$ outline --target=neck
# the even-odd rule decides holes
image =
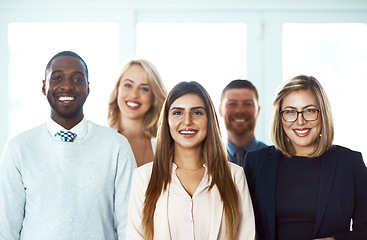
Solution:
[[[179,168],[190,170],[195,170],[201,168],[204,162],[204,161],[202,153],[202,148],[188,149],[183,149],[179,147],[175,146],[174,158],[173,161],[178,167]]]
[[[228,140],[232,143],[238,147],[242,148],[249,144],[254,138],[254,131],[250,131],[252,132],[248,132],[245,134],[241,135],[237,135],[233,133],[229,132],[228,133]]]
[[[302,156],[307,157],[314,153],[316,148],[316,146],[304,147],[297,147],[293,146],[295,151],[295,156]]]
[[[76,118],[72,119],[59,118],[51,116],[52,119],[61,126],[67,130],[69,130],[71,129],[79,123],[81,122],[84,116],[83,115]]]
[[[143,119],[139,120],[126,118],[122,118],[120,124],[121,129],[118,131],[128,139],[130,140],[133,138],[147,138],[145,135],[143,131],[143,127],[144,123]]]

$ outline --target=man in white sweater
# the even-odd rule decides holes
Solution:
[[[94,240],[104,240],[121,239],[125,239],[125,228],[127,220],[128,197],[130,189],[132,172],[137,167],[128,141],[114,130],[94,124],[84,118],[83,105],[89,93],[88,70],[84,60],[78,55],[72,52],[65,51],[57,54],[48,63],[42,89],[43,93],[47,98],[51,108],[51,116],[46,123],[21,134],[9,141],[0,159],[0,240],[14,240],[18,239],[27,240]]]

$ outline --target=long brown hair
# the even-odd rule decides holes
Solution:
[[[174,150],[174,142],[170,134],[168,120],[169,108],[174,101],[183,95],[191,93],[195,94],[201,98],[205,104],[206,112],[208,119],[208,125],[207,136],[203,141],[203,153],[204,161],[207,165],[208,173],[211,178],[211,184],[209,190],[215,185],[218,189],[224,206],[226,226],[226,231],[228,239],[232,240],[236,238],[239,224],[239,200],[237,190],[232,178],[227,159],[227,155],[220,132],[217,116],[213,104],[209,95],[203,87],[198,82],[181,82],[174,87],[168,95],[162,109],[158,123],[158,129],[156,147],[156,152],[153,163],[151,178],[146,191],[143,212],[142,225],[145,239],[151,240],[154,236],[154,215],[156,204],[162,192],[167,190],[167,187],[171,180],[172,157]]]
[[[117,101],[118,95],[118,90],[122,76],[128,70],[130,66],[134,65],[138,65],[142,67],[146,74],[146,78],[152,90],[153,96],[153,102],[151,107],[146,114],[144,125],[143,129],[144,133],[148,138],[155,137],[157,132],[157,120],[163,104],[166,94],[166,90],[159,74],[153,64],[148,61],[144,59],[133,59],[126,62],[123,66],[121,70],[118,78],[110,95],[108,105],[108,123],[111,128],[114,128],[119,130],[123,130],[123,126],[121,126],[121,113],[119,109]]]

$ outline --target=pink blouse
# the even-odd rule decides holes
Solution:
[[[172,163],[172,168],[171,183],[168,190],[168,222],[171,235],[171,239],[180,240],[208,240],[210,233],[210,222],[208,218],[211,214],[212,208],[210,199],[212,191],[209,191],[210,181],[206,166],[204,163],[205,171],[204,176],[192,197],[188,194],[182,185],[176,174],[177,167],[176,163]]]

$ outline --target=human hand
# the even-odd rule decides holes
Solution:
[[[327,238],[323,238],[313,239],[316,240],[335,240],[335,238],[333,237],[325,237]]]

